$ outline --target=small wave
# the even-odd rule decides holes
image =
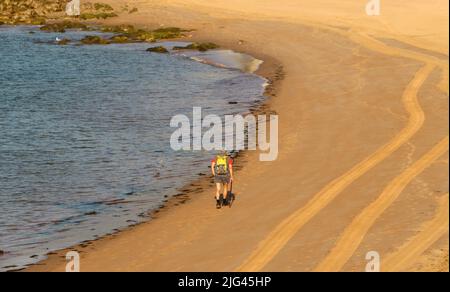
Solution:
[[[229,67],[223,64],[217,63],[211,61],[206,59],[202,59],[202,58],[197,56],[193,56],[188,58],[198,62],[209,65],[221,68],[230,69],[235,69],[230,67]]]
[[[191,52],[175,53],[179,55],[186,57],[190,59],[201,63],[210,65],[221,68],[239,70],[243,72],[252,74],[256,72],[263,63],[263,61],[255,58],[249,55],[242,53],[235,52],[231,50],[213,50],[206,52]]]

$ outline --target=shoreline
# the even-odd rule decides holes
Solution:
[[[11,267],[8,272],[22,271],[39,266],[40,263],[46,261],[51,257],[69,251],[82,249],[98,241],[106,240],[113,238],[130,229],[147,223],[158,218],[168,212],[172,212],[177,206],[182,205],[195,198],[195,193],[203,192],[212,186],[209,170],[205,170],[183,186],[173,191],[172,194],[167,195],[163,198],[163,203],[158,207],[148,210],[145,214],[146,219],[138,223],[132,223],[128,226],[114,230],[106,234],[98,236],[96,239],[82,240],[76,244],[56,250],[50,251],[41,259],[34,263],[28,264],[23,268]],[[218,50],[228,50],[237,54],[244,54],[254,59],[254,61],[261,61],[257,69],[251,72],[246,72],[238,68],[226,67],[188,57],[194,62],[199,62],[211,66],[222,68],[226,70],[238,70],[246,74],[252,74],[267,80],[268,84],[263,86],[264,91],[263,95],[264,99],[255,103],[245,110],[253,114],[264,112],[268,111],[267,104],[269,99],[274,96],[277,87],[275,83],[279,82],[280,67],[274,68],[275,64],[271,63],[267,64],[266,61],[254,58],[253,56],[242,52],[239,52],[223,47]],[[148,43],[148,45],[156,45],[163,44],[167,42],[190,42],[194,40],[184,38],[179,38],[164,40],[160,40],[155,43]],[[241,151],[235,159],[237,174],[243,166],[243,162],[239,158],[245,157],[247,151]],[[3,27],[19,27],[29,26],[36,27],[36,25],[20,24],[14,25],[4,25]],[[92,32],[101,32],[101,25],[98,29]],[[172,55],[177,57],[177,54]]]
[[[279,234],[291,236],[264,267],[257,268],[263,271],[312,271],[336,244],[346,228],[359,213],[382,193],[385,187],[412,163],[428,152],[433,145],[449,132],[444,123],[448,114],[448,80],[447,91],[435,88],[443,73],[436,69],[420,85],[421,91],[414,94],[408,91],[409,86],[424,62],[436,64],[445,72],[445,66],[426,55],[389,47],[375,42],[368,36],[331,28],[325,31],[319,26],[309,26],[290,22],[291,12],[282,11],[287,17],[276,21],[259,15],[246,20],[244,15],[229,7],[221,17],[209,3],[191,7],[168,6],[154,12],[152,5],[135,24],[145,24],[148,16],[161,11],[168,11],[160,21],[176,23],[185,15],[194,16],[190,27],[199,26],[192,39],[197,40],[212,39],[224,47],[249,54],[259,59],[284,65],[282,71],[274,64],[275,72],[271,72],[263,65],[258,74],[287,77],[268,91],[278,97],[266,100],[268,108],[282,115],[280,134],[280,159],[267,165],[255,164],[255,153],[246,153],[243,158],[248,159],[239,174],[237,187],[238,197],[237,205],[223,212],[209,209],[210,195],[207,189],[188,202],[160,213],[158,218],[128,229],[116,235],[80,247],[82,271],[230,271],[239,267],[251,257],[262,243],[277,240],[269,236],[288,218],[306,206],[312,206],[315,215],[304,227],[297,230],[281,230]],[[418,232],[420,226],[433,218],[436,208],[435,200],[448,192],[446,161],[447,154],[418,177],[426,186],[414,181],[374,225],[368,234],[362,234],[363,241],[342,270],[355,271],[363,269],[365,250],[378,250],[382,255],[393,253]],[[332,200],[327,199],[325,205],[314,204],[314,200],[324,192],[330,192],[329,183],[345,181],[347,171],[371,155],[401,132],[409,120],[401,96],[420,98],[427,120],[407,142],[402,140],[400,146],[385,159],[377,161],[377,166],[360,173],[344,193],[333,193]],[[66,266],[62,250],[27,271],[60,271]],[[428,264],[435,250],[446,248],[448,257],[448,239],[442,238],[427,247],[424,265],[430,270],[434,268]],[[220,250],[223,254],[219,261],[212,256]],[[223,250],[223,246],[235,246],[233,251]],[[225,234],[215,231],[228,230]],[[270,57],[266,60],[261,52]],[[413,219],[407,214],[416,214]]]
[[[87,240],[81,241],[77,244],[64,248],[50,252],[45,255],[46,258],[38,261],[23,268],[9,270],[8,272],[32,271],[39,268],[43,262],[51,264],[55,261],[59,262],[61,258],[65,258],[65,254],[70,251],[78,251],[81,255],[88,246],[113,239],[123,233],[132,231],[133,229],[150,223],[156,220],[170,212],[176,212],[176,208],[196,199],[196,194],[203,193],[214,187],[210,174],[202,174],[196,178],[193,178],[191,182],[187,183],[178,189],[174,190],[172,195],[168,195],[160,206],[154,209],[149,209],[145,215],[146,219],[142,222],[131,224],[128,226],[98,237],[92,240]],[[234,159],[234,166],[235,172],[238,176],[240,171],[248,161],[248,150],[240,152]],[[268,96],[263,102],[256,104],[251,108],[249,108],[249,112],[253,114],[260,114],[270,112],[270,108],[267,103],[270,97]],[[272,82],[265,90],[272,98],[276,96],[275,92],[277,88]],[[212,208],[215,206],[211,203]],[[210,192],[212,197],[213,192]],[[275,81],[282,81],[280,79]],[[205,170],[207,173],[209,170]]]
[[[45,256],[46,258],[22,268],[8,270],[11,272],[32,271],[39,268],[42,263],[47,262],[51,263],[55,261],[59,262],[61,258],[65,258],[65,254],[70,251],[77,251],[83,253],[86,248],[93,244],[113,239],[123,233],[132,231],[134,228],[148,224],[158,219],[169,212],[175,212],[179,206],[196,199],[195,194],[203,193],[214,187],[209,173],[205,174],[202,171],[197,178],[193,178],[191,182],[187,183],[178,189],[173,191],[173,195],[168,195],[160,206],[154,209],[149,209],[146,214],[146,218],[143,222],[136,223],[101,236],[95,239],[81,241],[77,244],[57,250],[48,252]],[[278,91],[285,76],[282,65],[274,59],[267,56],[263,59],[257,58],[247,52],[242,52],[236,51],[237,48],[220,47],[220,49],[230,50],[235,53],[247,55],[261,61],[257,69],[253,72],[243,72],[247,74],[253,74],[267,80],[267,86],[264,86],[264,99],[247,109],[250,114],[269,114],[274,112],[270,108],[270,100],[276,97]],[[245,150],[239,152],[235,159],[235,171],[237,175],[247,162],[249,151]],[[166,41],[179,41],[181,42],[192,41],[204,42],[208,40],[203,38],[196,39],[195,37],[191,39],[179,38],[159,41],[154,44],[164,43]],[[217,65],[204,63],[211,66]],[[201,61],[193,60],[196,63]]]

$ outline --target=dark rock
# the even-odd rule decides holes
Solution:
[[[168,27],[166,28],[161,28],[157,29],[152,32],[155,38],[158,39],[167,39],[178,38],[182,36],[182,29],[175,27]]]
[[[109,13],[103,12],[99,13],[83,13],[80,15],[80,19],[84,20],[101,19],[105,19],[119,16],[116,13],[112,12]]]
[[[113,6],[112,8],[109,4],[101,3],[96,3],[84,2],[86,3],[82,3],[82,13],[79,17],[83,20],[100,19],[105,19],[118,16],[114,11]]]
[[[117,26],[105,27],[101,30],[104,32],[108,32],[121,34],[122,37],[126,36],[128,38],[128,42],[134,41],[145,42],[154,42],[159,39],[165,39],[178,38],[183,36],[183,30],[179,28],[174,27],[162,28],[151,31],[140,29],[138,29],[131,25],[119,25]]]
[[[118,36],[114,36],[110,38],[110,41],[113,43],[125,43],[130,42],[130,40],[128,36],[124,35],[116,35]]]
[[[162,46],[158,46],[156,47],[148,48],[147,50],[148,52],[159,53],[166,53],[170,52],[164,47]]]
[[[82,44],[89,45],[105,45],[110,44],[110,41],[102,38],[98,36],[93,36],[89,35],[85,37],[80,41]]]
[[[219,48],[220,47],[216,44],[209,42],[207,43],[193,43],[184,47],[181,47],[177,46],[172,49],[176,50],[197,50],[203,52],[210,50]]]
[[[85,2],[84,4],[83,2],[81,7],[83,11],[113,11],[114,9],[108,4],[101,3],[97,3]]]
[[[135,27],[131,25],[120,25],[116,26],[104,27],[102,29],[103,32],[120,33],[127,34],[132,33],[136,31]]]
[[[72,41],[69,39],[63,38],[65,39],[63,39],[59,41],[57,41],[57,44],[60,45],[66,45],[70,43]]]
[[[155,42],[160,39],[169,39],[178,38],[183,36],[182,32],[186,31],[176,27],[161,28],[151,31],[142,29],[138,29],[131,25],[116,25],[118,26],[103,27],[102,30],[103,32],[107,32],[119,34],[119,35],[111,37],[110,41],[119,43],[132,42]]]
[[[63,33],[68,29],[88,30],[88,28],[85,24],[78,22],[64,21],[62,22],[47,24],[41,27],[40,30],[45,31],[52,32],[56,32]]]
[[[149,42],[157,42],[155,41],[159,38],[158,37],[156,36],[151,32],[140,30],[137,31],[137,32],[130,34],[130,37],[138,41]]]
[[[86,3],[82,3],[82,14],[80,15],[80,19],[84,20],[95,19],[104,19],[118,16],[114,11],[113,6],[112,8],[109,4],[101,3],[96,3],[84,2]]]

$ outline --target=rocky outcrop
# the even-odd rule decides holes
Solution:
[[[219,46],[213,43],[209,43],[211,42],[207,43],[193,43],[184,47],[177,46],[172,49],[177,50],[197,50],[203,52],[210,50],[219,48]]]
[[[41,27],[40,30],[44,31],[53,32],[57,32],[64,33],[66,30],[71,29],[85,30],[89,30],[88,26],[82,23],[78,22],[66,21],[62,21],[64,22],[59,22],[55,23],[47,24]]]
[[[9,24],[31,24],[40,25],[45,23],[47,18],[59,18],[67,16],[78,17],[83,20],[96,19],[104,19],[118,16],[109,4],[99,3],[83,2],[81,5],[79,0],[0,0],[0,23]]]
[[[53,14],[64,14],[65,7],[69,0],[0,0],[0,22],[7,24],[32,24],[37,25],[44,24],[48,17]]]
[[[159,53],[166,53],[170,52],[164,47],[162,46],[158,46],[156,47],[148,48],[147,50],[148,52]]]
[[[154,42],[158,40],[171,39],[179,38],[184,36],[182,33],[186,31],[176,27],[160,28],[152,31],[140,29],[134,27],[130,25],[118,25],[120,26],[105,27],[101,30],[104,32],[116,33],[121,35],[123,37],[127,37],[129,42]]]
[[[103,32],[113,33],[114,35],[108,38],[105,38],[101,36],[88,36],[81,40],[81,43],[89,45],[96,44],[103,44],[124,43],[155,42],[160,40],[183,37],[184,30],[172,27],[168,28],[160,28],[156,30],[148,30],[138,29],[130,25],[121,25],[115,26],[104,27],[100,30]],[[162,47],[157,47],[155,48],[151,48],[147,51],[161,53],[167,53],[168,51]],[[48,25],[49,28],[58,28],[57,24]],[[48,26],[44,26],[42,29]],[[85,29],[89,31],[89,28]]]
[[[108,4],[102,3],[98,3],[84,2],[81,7],[81,14],[79,14],[80,19],[84,20],[99,19],[105,19],[118,16],[115,12],[113,7]]]
[[[109,39],[111,42],[112,43],[128,43],[132,42],[129,38],[128,36],[124,35],[116,35],[118,36],[114,36]]]
[[[106,45],[111,43],[110,41],[102,38],[98,36],[93,36],[89,35],[85,37],[80,41],[80,42],[85,45]]]

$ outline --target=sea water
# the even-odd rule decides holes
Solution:
[[[264,79],[245,71],[260,63],[250,57],[227,51],[200,53],[160,54],[145,52],[150,44],[134,44],[81,46],[75,41],[82,38],[87,32],[68,32],[64,34],[42,32],[36,27],[18,27],[0,26],[0,250],[4,252],[0,257],[0,271],[22,268],[26,265],[43,259],[48,252],[93,239],[147,219],[148,211],[159,207],[166,198],[176,193],[177,189],[198,178],[198,174],[209,174],[210,152],[175,152],[170,147],[170,136],[174,130],[170,125],[170,119],[177,114],[191,115],[193,106],[201,106],[205,114],[232,114],[243,113],[262,100]],[[76,40],[71,44],[62,46],[55,43],[56,37]],[[165,43],[167,47],[181,44]]]

